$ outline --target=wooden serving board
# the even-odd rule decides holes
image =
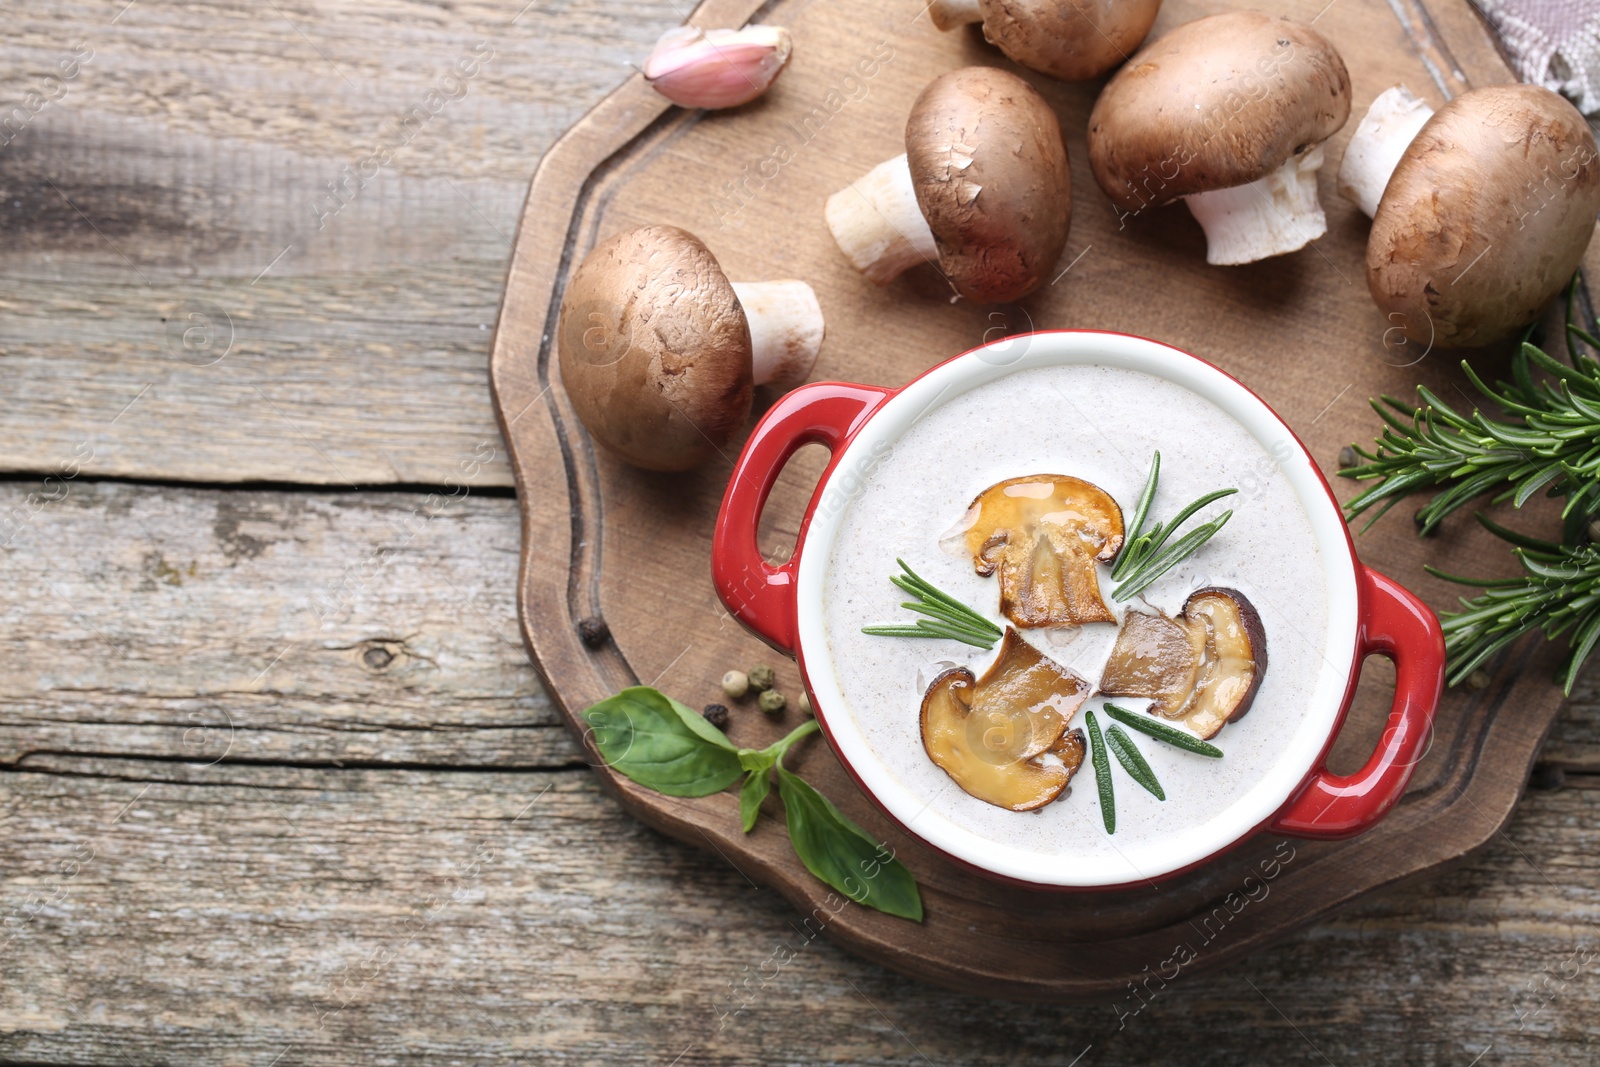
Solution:
[[[1146,212],[1123,227],[1086,166],[1085,127],[1098,85],[1065,85],[1023,72],[1059,111],[1072,160],[1075,211],[1061,279],[1017,307],[948,304],[933,273],[919,271],[878,290],[842,261],[822,221],[824,197],[899,151],[909,104],[930,78],[961,64],[1007,65],[975,32],[939,34],[915,0],[705,0],[691,20],[706,29],[758,20],[790,26],[797,45],[792,64],[765,98],[732,113],[692,113],[668,106],[636,75],[562,138],[538,166],[520,225],[492,355],[494,398],[513,458],[523,516],[521,623],[534,659],[576,735],[582,709],[628,684],[652,684],[695,706],[722,699],[717,681],[727,668],[773,663],[782,690],[796,694],[799,674],[728,617],[710,584],[712,524],[733,454],[684,476],[639,473],[596,449],[574,417],[560,384],[552,340],[561,291],[574,266],[601,238],[648,221],[676,224],[702,236],[733,279],[804,278],[815,287],[827,317],[828,337],[814,377],[898,386],[931,364],[1007,333],[1037,328],[1099,328],[1149,336],[1199,354],[1245,380],[1285,417],[1331,476],[1342,445],[1370,439],[1378,424],[1364,401],[1383,392],[1407,396],[1418,381],[1471,406],[1455,355],[1400,345],[1369,300],[1362,271],[1366,221],[1332,192],[1345,140],[1375,94],[1401,80],[1437,105],[1467,87],[1513,80],[1465,0],[1289,0],[1273,8],[1315,25],[1341,49],[1356,87],[1353,119],[1329,146],[1321,182],[1330,231],[1310,249],[1243,268],[1207,267],[1201,231],[1181,206]],[[950,865],[896,831],[851,784],[820,740],[804,745],[794,764],[851,817],[894,847],[922,884],[927,918],[921,926],[837,902],[799,863],[788,846],[776,800],[753,834],[741,834],[733,792],[691,801],[664,797],[597,769],[620,802],[664,833],[719,854],[750,880],[774,887],[848,949],[920,979],[992,996],[1067,1001],[1098,999],[1136,1009],[1129,982],[1191,972],[1238,957],[1367,894],[1461,858],[1505,825],[1560,701],[1550,650],[1528,643],[1498,664],[1487,687],[1449,692],[1431,746],[1401,804],[1380,827],[1348,843],[1309,843],[1262,836],[1202,869],[1155,887],[1096,894],[1047,894],[1001,885]],[[1510,555],[1463,515],[1437,538],[1420,541],[1402,508],[1357,541],[1364,558],[1445,609],[1459,590],[1423,574],[1429,560],[1477,573],[1505,573]],[[807,450],[789,464],[764,514],[763,547],[775,559],[787,554],[822,459]],[[1372,750],[1385,719],[1392,670],[1374,659],[1331,765],[1348,772]],[[758,747],[798,723],[794,709],[774,722],[747,703],[734,708],[733,739]],[[1168,0],[1154,33],[1228,6],[1223,0]],[[611,636],[590,648],[578,635],[581,619],[604,619]]]

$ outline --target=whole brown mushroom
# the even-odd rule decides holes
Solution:
[[[1373,298],[1390,325],[1418,344],[1446,347],[1480,346],[1503,340],[1531,322],[1570,279],[1588,246],[1600,207],[1600,159],[1594,135],[1574,106],[1557,94],[1533,85],[1504,85],[1470,91],[1445,104],[1416,134],[1384,186],[1367,244],[1367,281]]]
[[[1187,22],[1143,48],[1106,84],[1090,116],[1089,157],[1098,185],[1128,215],[1183,198],[1206,233],[1208,264],[1243,264],[1297,250],[1327,231],[1318,195],[1317,172],[1323,164],[1322,143],[1345,124],[1350,111],[1351,87],[1345,64],[1330,42],[1308,26],[1253,11],[1237,11]]]
[[[576,414],[595,439],[630,464],[650,470],[673,471],[691,469],[725,447],[744,424],[750,410],[754,384],[796,385],[811,372],[824,334],[823,319],[813,291],[804,282],[731,283],[705,245],[692,234],[671,226],[650,225],[618,234],[596,247],[576,270],[564,296],[556,333],[562,383]]]
[[[825,217],[836,242],[855,267],[877,284],[885,284],[918,263],[935,262],[959,295],[983,303],[1015,302],[1041,286],[1066,245],[1071,209],[1069,162],[1058,119],[1044,99],[1020,77],[995,68],[969,67],[952,71],[932,81],[915,100],[906,128],[906,153],[882,164],[826,201]]]
[[[981,23],[984,37],[1020,66],[1066,81],[1083,81],[1099,77],[1126,60],[1145,40],[1159,12],[1161,0],[933,0],[927,10],[938,29],[948,31],[967,24]]]

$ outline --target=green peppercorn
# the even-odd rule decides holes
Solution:
[[[775,683],[775,673],[771,667],[764,665],[759,665],[750,669],[748,673],[749,686],[759,692],[770,690]]]
[[[775,689],[769,689],[761,693],[759,700],[759,706],[763,712],[775,715],[783,711],[786,706],[786,698],[781,692]]]

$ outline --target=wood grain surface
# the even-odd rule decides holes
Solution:
[[[43,510],[5,554],[5,576],[20,592],[2,601],[6,763],[0,776],[0,937],[8,966],[0,991],[0,1063],[243,1063],[520,1061],[706,1063],[1069,1063],[1091,1043],[1084,1064],[1324,1063],[1385,1062],[1464,1065],[1480,1052],[1582,1063],[1600,993],[1586,957],[1600,900],[1592,858],[1600,748],[1593,682],[1565,710],[1546,751],[1566,772],[1564,788],[1530,791],[1507,831],[1461,869],[1385,895],[1211,977],[1176,982],[1119,1030],[1115,1001],[1065,1011],[945,993],[854,959],[823,939],[803,940],[794,909],[717,857],[648,832],[605,797],[552,713],[514,636],[515,502],[499,498],[466,500],[371,581],[330,646],[282,647],[318,629],[303,622],[344,560],[362,560],[427,498],[415,493],[299,494],[84,484]],[[226,723],[195,708],[273,719],[278,729],[239,731],[267,764],[208,763]],[[361,640],[401,637],[423,652],[376,673],[355,650]],[[79,551],[96,531],[123,526],[160,556]],[[497,741],[439,720],[467,714],[517,726],[508,764]],[[40,639],[35,616],[61,617],[45,577],[90,618],[51,625],[59,640]],[[401,574],[401,568],[448,576],[462,587],[456,602]],[[207,693],[205,703],[151,698],[135,666],[172,695]],[[8,510],[47,487],[16,482],[0,490]],[[403,766],[337,767],[370,759]],[[260,611],[264,584],[277,608]]]
[[[1507,829],[1457,870],[1379,896],[1228,969],[1175,982],[1120,1030],[1113,1002],[1066,1010],[950,994],[902,978],[798,931],[799,913],[716,857],[646,831],[600,793],[516,640],[513,581],[520,530],[507,467],[484,387],[489,334],[528,173],[546,146],[612,86],[686,5],[608,0],[489,3],[44,3],[8,10],[0,86],[14,103],[82,39],[96,51],[70,89],[0,155],[0,490],[0,1064],[529,1062],[1120,1064],[1588,1062],[1596,1036],[1594,819],[1600,697],[1588,681],[1557,721],[1535,781]],[[382,125],[418,105],[438,73],[520,11],[483,75],[321,232],[307,200],[375,145]],[[237,345],[216,365],[160,320],[217,305],[235,320]],[[1486,46],[1462,4],[1433,11],[1447,39]],[[247,491],[188,486],[190,481],[284,483]],[[498,453],[469,480],[464,469],[488,440]],[[78,460],[78,478],[39,482]],[[302,231],[308,241],[259,274]]]
[[[105,0],[14,6],[0,50],[0,100],[10,107],[41,87],[55,97],[0,152],[0,272],[8,435],[0,470],[51,471],[89,442],[89,473],[224,482],[261,480],[324,484],[444,484],[493,428],[484,363],[513,231],[532,168],[549,144],[617,81],[681,11],[671,0],[527,0],[278,2]],[[59,88],[44,79],[65,58],[92,53]],[[477,474],[478,484],[510,484],[503,459]],[[448,82],[458,60],[487,55],[474,75]],[[363,166],[378,151],[389,162]]]

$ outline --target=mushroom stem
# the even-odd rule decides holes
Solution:
[[[922,262],[937,262],[938,252],[935,240],[917,200],[905,153],[880,165],[827,200],[824,216],[837,244],[854,266],[874,282],[883,286],[908,269]]]
[[[751,334],[754,384],[789,388],[804,382],[815,364],[825,331],[821,309],[813,289],[803,281],[785,280],[770,282],[732,282],[732,286],[743,308]]]
[[[1326,232],[1326,220],[1318,199],[1316,174],[1323,164],[1323,151],[1320,145],[1289,159],[1284,165],[1255,181],[1244,185],[1187,196],[1185,200],[1207,237],[1207,263],[1214,265],[1239,265],[1298,250]]]
[[[981,23],[984,17],[981,8],[980,0],[932,0],[927,10],[935,26],[942,31],[949,31],[963,25]]]
[[[1403,84],[1386,90],[1375,99],[1349,141],[1338,174],[1338,191],[1370,218],[1375,216],[1380,201],[1391,176],[1407,148],[1434,112],[1426,102],[1416,97]]]

